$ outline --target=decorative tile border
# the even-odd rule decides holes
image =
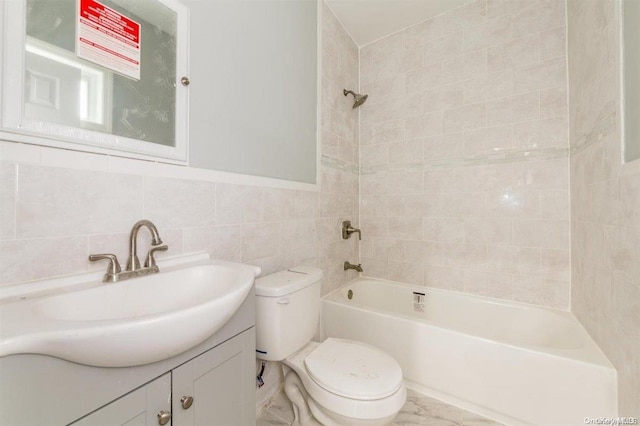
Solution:
[[[344,161],[323,155],[321,157],[321,165],[330,168],[338,170],[343,171],[357,175],[359,174],[359,169],[357,165],[348,163]]]
[[[416,161],[409,163],[399,163],[379,165],[360,168],[360,174],[372,174],[390,171],[410,171],[429,170],[458,167],[469,167],[483,165],[514,163],[543,160],[552,160],[568,158],[569,152],[569,148],[541,148],[539,149],[511,150],[505,150],[487,155],[482,155],[458,158]]]
[[[596,123],[588,134],[578,137],[575,143],[572,143],[570,149],[570,155],[573,156],[587,149],[588,147],[601,140],[617,131],[617,112],[614,111],[613,113]]]

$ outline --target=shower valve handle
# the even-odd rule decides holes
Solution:
[[[345,239],[349,239],[353,233],[358,233],[359,240],[361,240],[361,233],[360,229],[355,228],[351,226],[351,221],[343,221],[342,224],[342,238]]]

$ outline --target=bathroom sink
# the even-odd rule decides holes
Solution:
[[[37,297],[0,305],[0,356],[22,353],[33,353],[49,355],[83,364],[104,367],[122,367],[146,364],[169,358],[198,345],[219,330],[236,312],[250,292],[259,268],[215,260],[129,280],[108,284],[102,284],[79,290],[60,293],[46,297]]]

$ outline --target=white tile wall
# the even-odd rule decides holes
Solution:
[[[17,168],[15,164],[10,164],[0,163],[0,182],[3,182],[0,186],[0,238],[5,239],[10,239],[15,238],[15,200],[16,192]]]
[[[565,9],[563,0],[535,1],[478,0],[361,48],[361,72],[362,92],[370,94],[369,101],[361,107],[361,221],[363,232],[361,251],[365,275],[374,276],[569,309],[570,242],[565,34]]]
[[[580,0],[568,0],[568,36],[571,163],[572,277],[572,310],[616,367],[618,371],[619,415],[640,417],[640,305],[640,167],[633,163],[621,165],[621,151],[619,82],[620,62],[618,46],[619,40],[618,1],[595,0],[587,2]]]
[[[342,95],[342,88],[358,89],[358,49],[326,6],[323,20],[322,85],[323,118],[320,124],[323,156],[320,191],[285,189],[218,182],[209,171],[187,170],[178,166],[160,165],[152,162],[44,148],[1,141],[0,185],[0,285],[16,283],[103,268],[102,264],[90,264],[87,260],[88,253],[115,252],[123,264],[128,254],[128,232],[137,219],[148,218],[156,224],[169,251],[158,256],[205,250],[215,258],[255,264],[262,267],[264,275],[302,263],[320,266],[326,272],[323,291],[328,292],[355,276],[355,271],[344,272],[342,266],[345,260],[360,263],[356,240],[342,241],[340,235],[340,223],[349,219],[358,227],[358,115],[351,108],[353,102]],[[140,235],[139,256],[143,257],[150,239],[144,230]]]
[[[16,199],[16,238],[35,238],[103,233],[124,232],[142,215],[143,202],[139,194],[143,194],[143,181],[141,177],[100,172],[68,169],[20,164],[18,167]]]

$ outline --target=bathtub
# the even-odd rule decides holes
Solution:
[[[582,425],[586,417],[617,417],[616,371],[576,319],[568,312],[454,292],[373,279],[359,278],[324,297],[322,303],[322,331],[328,337],[338,337],[359,340],[377,346],[393,356],[401,365],[407,385],[425,394],[506,424],[521,425]]]

